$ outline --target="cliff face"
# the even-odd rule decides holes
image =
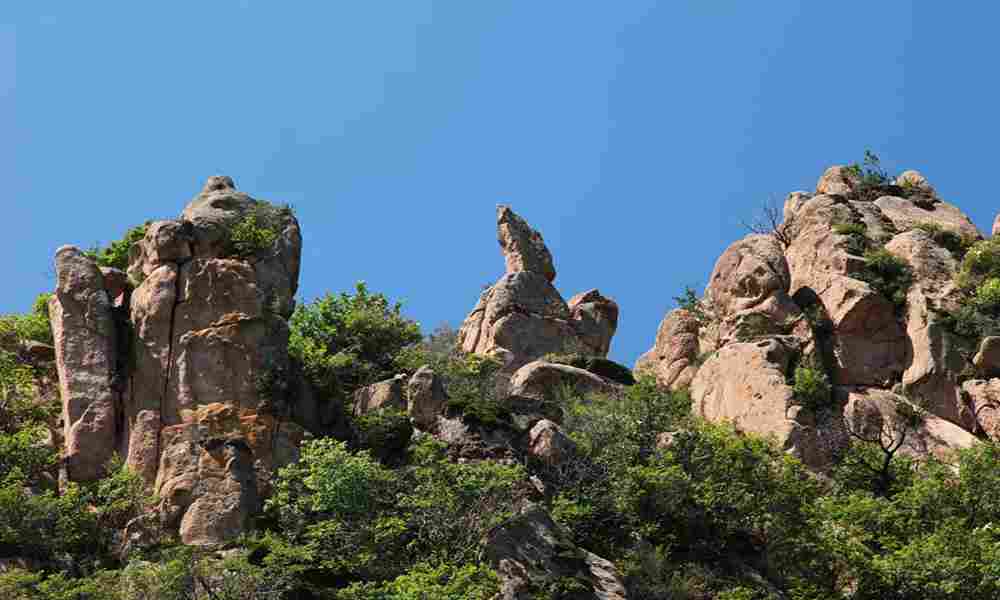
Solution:
[[[50,305],[64,409],[66,478],[76,481],[96,480],[113,452],[117,451],[157,492],[165,525],[178,528],[185,543],[208,544],[230,539],[241,531],[274,469],[294,459],[303,430],[287,420],[288,324],[298,280],[301,240],[298,223],[292,215],[237,191],[229,177],[212,177],[179,219],[149,224],[144,239],[132,248],[128,276],[137,286],[132,292],[120,272],[100,268],[75,247],[62,247],[55,256],[59,287]],[[241,247],[232,233],[241,229],[270,232],[267,239]]]
[[[774,436],[808,464],[823,468],[848,441],[853,415],[862,414],[890,421],[889,408],[902,402],[918,404],[929,413],[921,429],[911,435],[907,449],[918,454],[971,445],[980,426],[970,396],[961,392],[966,362],[958,350],[963,342],[945,329],[935,315],[958,307],[958,294],[954,282],[960,262],[934,236],[942,233],[966,246],[983,238],[965,214],[942,200],[922,175],[910,170],[873,195],[856,170],[833,166],[820,178],[815,193],[793,192],[785,201],[782,223],[733,243],[717,261],[702,300],[670,312],[661,323],[653,348],[639,359],[636,369],[654,374],[661,385],[673,389],[690,387],[696,413],[711,420],[731,420],[747,431]],[[793,388],[796,369],[804,364],[825,373],[833,387],[833,396],[825,407],[805,407]],[[893,257],[903,265],[895,293],[890,275],[878,273],[876,261]]]

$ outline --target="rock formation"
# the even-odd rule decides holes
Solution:
[[[113,452],[118,451],[151,486],[161,500],[160,511],[166,527],[178,529],[184,543],[211,544],[231,539],[242,531],[274,469],[294,459],[304,430],[288,420],[289,361],[287,352],[288,322],[297,286],[301,245],[298,223],[291,214],[238,191],[229,177],[211,177],[178,219],[152,223],[131,252],[128,277],[135,285],[125,318],[117,318],[112,300],[128,296],[121,274],[100,271],[94,262],[74,247],[62,247],[55,256],[59,285],[50,305],[64,410],[66,475],[73,481],[96,480]],[[252,214],[254,225],[271,228],[274,242],[249,249],[235,247],[232,231]]]
[[[603,296],[596,289],[580,294],[567,303],[553,285],[556,273],[551,254],[539,233],[508,207],[500,205],[497,210],[498,240],[506,262],[506,273],[492,286],[483,292],[476,306],[465,320],[459,332],[459,345],[465,352],[498,357],[512,369],[552,352],[577,351],[593,355],[606,356],[617,325],[618,307],[614,301]]]
[[[885,413],[885,393],[900,402],[914,402],[930,413],[907,447],[914,454],[940,453],[942,448],[968,447],[974,439],[970,433],[992,427],[992,386],[961,381],[969,359],[961,353],[961,345],[942,323],[937,312],[956,308],[957,259],[928,232],[945,231],[971,241],[982,237],[962,211],[940,199],[931,184],[915,170],[903,173],[875,199],[857,193],[863,184],[853,169],[832,166],[820,178],[815,193],[794,192],[786,199],[779,234],[754,234],[734,243],[719,257],[698,307],[675,308],[662,321],[653,347],[636,363],[636,370],[653,374],[661,386],[671,389],[690,388],[696,413],[713,420],[730,420],[741,430],[775,436],[789,450],[817,469],[825,466],[848,441],[845,414],[861,401],[868,412]],[[868,247],[879,247],[908,263],[913,279],[902,308],[862,278],[866,263],[859,249],[859,234]],[[827,411],[803,407],[793,388],[795,369],[804,364],[828,371],[834,394]],[[974,361],[984,373],[994,368],[994,347],[986,340]]]

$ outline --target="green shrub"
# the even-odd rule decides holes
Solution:
[[[48,309],[48,303],[53,294],[43,293],[38,295],[33,303],[31,312],[24,314],[15,314],[0,316],[0,344],[11,345],[16,341],[22,342],[29,341],[34,341],[52,345],[53,341]],[[6,343],[2,342],[5,337]]]
[[[447,404],[449,411],[462,416],[465,421],[486,426],[496,426],[509,423],[511,418],[509,407],[498,397],[496,375],[502,366],[497,359],[476,355],[465,355],[446,362],[441,368],[449,398]]]
[[[385,408],[380,410],[373,411],[352,419],[358,448],[367,450],[384,462],[391,462],[394,458],[398,458],[408,445],[413,432],[413,427],[407,414],[399,409],[391,408]]]
[[[904,189],[891,185],[892,180],[886,171],[882,168],[879,157],[869,150],[866,150],[862,164],[856,163],[848,166],[848,170],[858,179],[852,192],[855,198],[862,201],[874,201],[884,195],[900,195],[904,193]]]
[[[895,256],[885,249],[880,249],[864,253],[864,269],[855,276],[871,285],[874,290],[887,298],[900,310],[905,306],[907,293],[912,283],[913,278],[911,268],[905,260]]]
[[[129,265],[129,254],[132,246],[144,238],[150,221],[143,224],[129,229],[121,240],[114,241],[105,247],[95,246],[84,252],[84,254],[94,259],[99,266],[113,268],[126,271]]]
[[[683,295],[673,298],[678,307],[690,313],[701,325],[705,325],[711,322],[714,317],[712,308],[706,298],[699,298],[695,290],[686,286]]]
[[[1000,278],[992,277],[987,279],[976,288],[974,298],[975,303],[980,310],[994,313],[1000,309]]]
[[[391,377],[401,368],[400,355],[404,348],[421,340],[419,325],[401,315],[401,303],[391,303],[383,294],[369,292],[364,282],[358,282],[354,293],[329,294],[310,303],[298,305],[290,320],[289,353],[300,362],[307,377],[317,389],[324,390],[334,395],[350,394],[359,387]]]
[[[829,407],[831,400],[831,386],[825,371],[820,367],[814,364],[798,365],[794,372],[793,390],[797,404],[815,411]]]
[[[867,225],[862,222],[852,223],[836,223],[832,227],[833,232],[840,235],[859,235],[863,236],[867,235]]]
[[[229,237],[228,254],[235,257],[246,259],[271,251],[292,216],[292,210],[289,206],[278,207],[264,201],[258,201],[232,228]]]
[[[369,583],[356,583],[336,593],[335,600],[489,600],[499,593],[499,581],[495,572],[482,565],[468,564],[461,566],[450,564],[433,565],[425,563],[419,563],[406,573],[389,582]]]

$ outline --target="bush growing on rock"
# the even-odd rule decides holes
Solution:
[[[229,241],[229,253],[233,256],[246,259],[271,249],[280,237],[286,220],[292,216],[292,209],[288,206],[279,207],[264,201],[257,201],[251,209],[235,224],[230,232]]]
[[[888,299],[900,310],[905,306],[907,293],[913,281],[912,271],[907,262],[884,249],[865,252],[864,258],[864,269],[856,276],[871,285],[873,289]]]
[[[98,266],[114,268],[125,272],[129,265],[129,254],[133,245],[143,239],[146,233],[148,226],[151,222],[147,221],[146,223],[130,228],[122,239],[114,241],[105,247],[95,246],[84,253],[96,261]]]
[[[400,353],[404,348],[421,340],[419,325],[403,316],[401,302],[392,303],[383,294],[370,292],[364,282],[358,282],[354,293],[329,294],[310,303],[298,305],[290,320],[289,354],[302,364],[305,374],[318,389],[338,394],[347,394],[362,386],[390,377],[400,369]]]
[[[794,372],[793,389],[797,403],[814,411],[829,407],[831,400],[831,386],[828,377],[823,369],[814,363],[797,365]]]

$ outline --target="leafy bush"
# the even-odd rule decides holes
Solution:
[[[449,564],[432,565],[427,563],[419,563],[406,573],[389,582],[367,583],[356,583],[336,593],[336,600],[488,600],[499,594],[499,581],[495,572],[482,565],[469,564],[460,566]]]
[[[902,188],[892,185],[892,179],[882,167],[879,157],[869,150],[866,150],[862,164],[856,163],[848,166],[848,170],[858,179],[853,191],[853,195],[857,200],[873,202],[883,195],[890,195],[903,196],[907,192]]]
[[[232,256],[244,259],[248,259],[271,250],[283,231],[292,214],[291,208],[287,206],[278,207],[264,201],[258,201],[233,227],[230,232],[228,253]]]
[[[816,364],[803,364],[797,366],[794,372],[793,390],[795,395],[795,399],[798,404],[814,411],[829,407],[831,400],[831,386],[828,378],[824,370]]]
[[[543,359],[549,362],[571,366],[582,369],[623,385],[631,385],[635,384],[635,378],[629,368],[606,358],[598,356],[591,356],[579,353],[552,353],[544,356]]]
[[[832,225],[832,229],[835,234],[846,236],[843,245],[847,252],[854,255],[861,256],[873,247],[873,243],[867,236],[867,226],[862,222],[855,223],[840,223]]]
[[[37,296],[33,303],[31,312],[24,314],[15,314],[0,316],[0,338],[8,338],[7,346],[13,341],[34,341],[52,345],[53,341],[48,309],[48,303],[53,294],[44,293]]]
[[[465,421],[487,426],[496,426],[510,422],[511,417],[509,409],[498,396],[496,375],[502,365],[497,359],[477,355],[466,355],[445,362],[437,367],[443,376],[449,397],[447,405],[450,412],[461,415]]]
[[[317,388],[335,395],[346,395],[360,387],[393,376],[400,368],[400,354],[404,348],[421,340],[419,325],[401,315],[401,303],[391,303],[383,294],[369,292],[364,282],[358,282],[354,293],[329,294],[310,303],[298,305],[290,320],[289,353],[300,362],[306,375]]]
[[[301,461],[282,469],[275,483],[275,491],[266,506],[279,527],[258,540],[270,567],[299,574],[307,586],[327,587],[333,582],[370,581],[373,585],[359,585],[347,589],[356,594],[395,589],[388,583],[409,571],[415,580],[432,576],[422,565],[464,565],[460,574],[445,567],[439,585],[467,586],[474,582],[484,583],[485,572],[466,568],[478,564],[479,544],[488,529],[509,516],[518,506],[520,483],[526,476],[522,468],[491,463],[458,464],[447,461],[442,444],[424,438],[412,448],[413,464],[394,471],[384,467],[364,452],[351,453],[341,441],[318,440],[304,444]],[[395,583],[402,585],[413,579],[404,579]]]
[[[887,298],[900,310],[905,306],[907,293],[913,281],[912,270],[907,262],[884,249],[865,252],[863,270],[855,276],[871,285],[874,290]]]
[[[850,223],[838,223],[831,226],[834,233],[841,235],[867,235],[867,227],[865,223],[861,222],[856,223],[852,222]]]
[[[89,256],[95,260],[99,266],[113,268],[125,271],[129,265],[129,254],[133,245],[144,238],[150,221],[129,229],[121,240],[114,241],[104,248],[97,245],[83,253]]]
[[[980,310],[987,312],[995,312],[1000,310],[1000,278],[991,277],[987,279],[976,288],[974,298],[975,303]]]
[[[407,414],[399,409],[389,408],[373,411],[353,419],[354,433],[359,448],[370,451],[383,462],[388,462],[399,456],[407,447],[413,432],[413,427]]]
[[[714,318],[714,313],[710,304],[706,298],[699,298],[695,290],[686,286],[683,295],[673,298],[678,307],[690,313],[701,325],[705,325],[711,322]]]

